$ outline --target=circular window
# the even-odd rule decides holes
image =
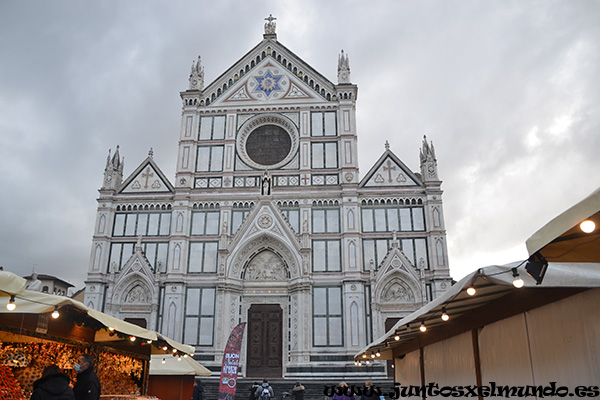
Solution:
[[[238,154],[243,161],[248,165],[257,169],[275,169],[283,166],[289,163],[297,153],[299,144],[299,135],[296,126],[287,117],[277,114],[263,114],[247,120],[239,129],[236,144]]]
[[[250,133],[246,141],[246,151],[251,160],[258,164],[266,166],[271,166],[277,164],[286,158],[290,151],[291,147],[291,139],[288,133],[282,128],[276,125],[265,125],[259,127]]]

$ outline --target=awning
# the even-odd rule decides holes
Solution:
[[[184,375],[207,376],[211,376],[211,371],[203,366],[191,357],[174,357],[170,355],[152,355],[151,360],[149,374],[152,375]]]
[[[195,347],[179,343],[156,332],[144,328],[90,308],[78,301],[68,297],[49,294],[25,289],[25,280],[8,271],[0,271],[0,299],[5,298],[7,302],[11,295],[15,295],[15,303],[17,307],[14,311],[7,310],[4,304],[0,304],[0,314],[16,314],[20,313],[27,314],[41,314],[53,312],[57,306],[59,310],[64,307],[71,307],[86,315],[100,324],[104,329],[97,330],[95,334],[95,342],[108,342],[123,340],[123,336],[133,336],[148,341],[157,341],[168,346],[170,352],[173,349],[186,354],[193,354]],[[166,351],[152,345],[152,354],[164,354]],[[111,330],[121,335],[111,335]]]
[[[354,355],[356,360],[391,359],[393,349],[411,342],[418,343],[426,335],[432,336],[449,333],[444,331],[449,324],[441,319],[443,311],[447,313],[452,321],[490,305],[496,300],[509,294],[520,296],[521,301],[542,305],[544,301],[550,301],[551,297],[546,295],[550,288],[554,288],[552,296],[566,296],[587,288],[600,287],[600,263],[551,263],[541,285],[536,285],[535,280],[528,276],[523,269],[524,262],[516,262],[505,265],[484,267],[468,275],[454,285],[445,293],[428,304],[397,322],[390,330]],[[524,281],[524,287],[519,289],[513,286],[513,268],[518,268],[519,275]],[[465,290],[472,286],[477,292],[471,296]],[[425,334],[419,330],[422,323],[428,328]],[[501,309],[496,317],[502,318]]]
[[[526,246],[530,255],[539,252],[550,262],[600,262],[600,188],[586,198],[556,217],[532,235],[526,242]],[[578,227],[583,220],[592,220],[597,228],[591,233],[585,233]]]

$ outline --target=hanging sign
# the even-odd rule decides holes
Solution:
[[[231,333],[228,340],[223,357],[219,388],[218,399],[229,400],[235,400],[235,395],[237,384],[237,377],[239,366],[240,352],[244,330],[246,323],[242,322],[235,327]]]

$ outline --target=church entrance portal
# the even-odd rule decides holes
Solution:
[[[248,338],[246,376],[261,378],[268,377],[270,378],[282,376],[282,308],[277,304],[253,304],[248,311]]]

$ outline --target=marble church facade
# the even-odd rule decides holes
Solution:
[[[386,145],[381,156],[361,180],[358,167],[358,135],[355,116],[358,87],[351,82],[349,60],[343,52],[338,57],[337,85],[327,79],[278,41],[273,17],[266,20],[264,39],[209,85],[204,86],[204,71],[200,58],[192,65],[188,89],[181,92],[182,110],[176,176],[170,182],[153,159],[152,152],[126,179],[119,148],[108,157],[100,193],[85,295],[85,305],[153,329],[196,348],[195,357],[206,366],[218,370],[229,333],[240,322],[248,322],[241,357],[241,375],[261,377],[362,376],[369,367],[371,375],[385,375],[385,364],[376,362],[360,367],[354,365],[353,354],[384,332],[386,327],[441,294],[450,284],[441,187],[433,145],[423,139],[419,172],[412,172]]]

